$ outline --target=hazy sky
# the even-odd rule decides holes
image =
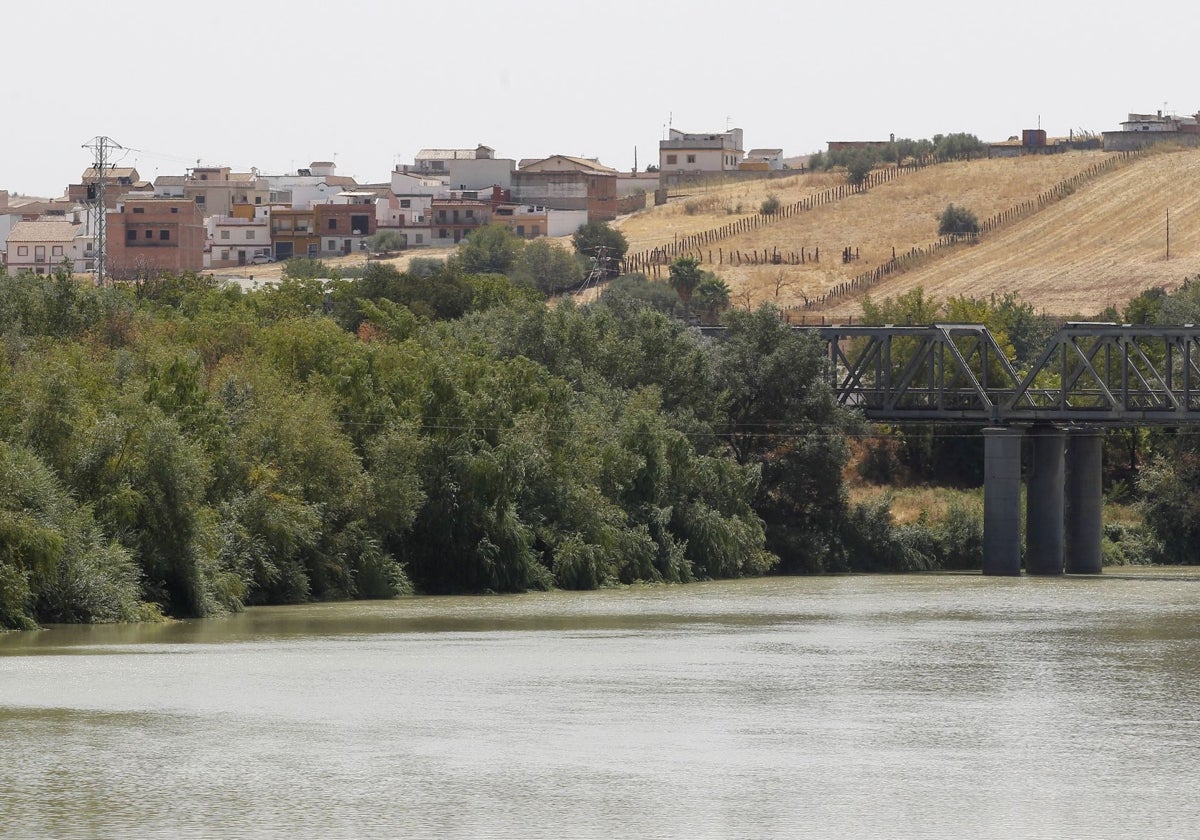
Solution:
[[[855,2],[659,0],[551,1],[216,0],[188,3],[134,0],[5,3],[0,18],[4,57],[0,190],[56,196],[89,165],[92,154],[81,146],[104,134],[131,150],[123,160],[149,179],[202,163],[278,174],[323,158],[361,181],[385,181],[395,162],[410,162],[418,149],[492,146],[500,158],[585,155],[622,170],[654,162],[667,122],[689,133],[743,127],[746,147],[782,147],[788,156],[819,150],[829,139],[876,139],[966,131],[994,141],[1040,124],[1052,135],[1115,129],[1129,111],[1200,111],[1189,3],[1008,1],[1003,3]]]

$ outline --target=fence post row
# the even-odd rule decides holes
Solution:
[[[902,258],[893,257],[878,268],[858,275],[851,282],[851,288],[866,288],[878,282],[882,278],[913,264],[922,256],[931,255],[953,247],[961,240],[953,234],[942,238],[927,250],[914,247]],[[1134,156],[1142,154],[1144,150],[1122,152],[1099,163],[1093,164],[1084,171],[1061,181],[1054,187],[1038,196],[1036,209],[1043,209],[1055,200],[1060,200],[1071,194],[1068,189],[1110,170]],[[1009,223],[1023,219],[1035,209],[1033,201],[1026,201],[990,217],[981,227],[981,234],[966,235],[966,240],[975,243],[983,232],[989,233]],[[846,284],[838,284],[821,297],[843,297],[847,292],[841,291]],[[816,301],[806,300],[803,308],[807,310],[817,307]]]

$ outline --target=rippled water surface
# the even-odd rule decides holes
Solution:
[[[1200,838],[1200,580],[1185,575],[1043,580],[948,575],[777,579],[598,592],[471,598],[435,598],[253,610],[233,618],[155,626],[67,628],[0,636],[0,837],[183,836],[611,838],[629,837],[1006,838]]]

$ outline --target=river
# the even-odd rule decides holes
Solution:
[[[599,591],[260,608],[228,618],[154,625],[56,628],[0,637],[0,836],[7,837],[858,838],[1189,838],[1200,830],[1200,576],[1144,574],[1086,579],[987,579],[974,575],[859,576],[773,579]]]

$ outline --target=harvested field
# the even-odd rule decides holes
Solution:
[[[896,295],[920,285],[936,296],[1014,291],[1040,309],[1055,314],[1092,313],[1137,294],[1148,285],[1181,280],[1200,269],[1188,261],[1200,253],[1200,224],[1194,205],[1200,201],[1200,151],[1161,153],[1128,162],[1078,187],[1072,195],[971,245],[885,280],[871,290],[875,297]],[[782,306],[795,306],[891,259],[893,254],[928,245],[937,239],[937,217],[949,202],[966,207],[983,219],[1021,204],[1111,156],[1102,152],[1069,152],[1064,154],[949,163],[914,171],[864,192],[704,248],[704,266],[727,281],[739,306],[771,300]],[[634,250],[672,242],[674,237],[717,227],[733,219],[722,212],[689,215],[677,201],[618,222]],[[770,192],[785,204],[826,188],[841,176],[821,174],[732,185],[711,191],[723,201],[739,201],[752,212]],[[728,253],[778,249],[781,253],[820,250],[820,261],[796,265],[729,265]],[[1163,259],[1163,218],[1167,201],[1179,231],[1170,264]],[[858,302],[847,297],[826,308],[826,313],[857,314]],[[844,247],[850,247],[859,258],[844,264],[840,258]]]
[[[963,294],[982,295],[1012,291],[1050,315],[1093,317],[1108,305],[1120,306],[1150,286],[1177,287],[1185,278],[1200,275],[1200,149],[1157,154],[1135,161],[1080,188],[1075,194],[972,245],[959,248],[949,255],[879,284],[871,293],[876,297],[892,297],[920,287],[937,299]],[[854,300],[838,303],[837,312],[851,314],[861,311]],[[1166,258],[1166,216],[1169,210],[1171,259]]]

